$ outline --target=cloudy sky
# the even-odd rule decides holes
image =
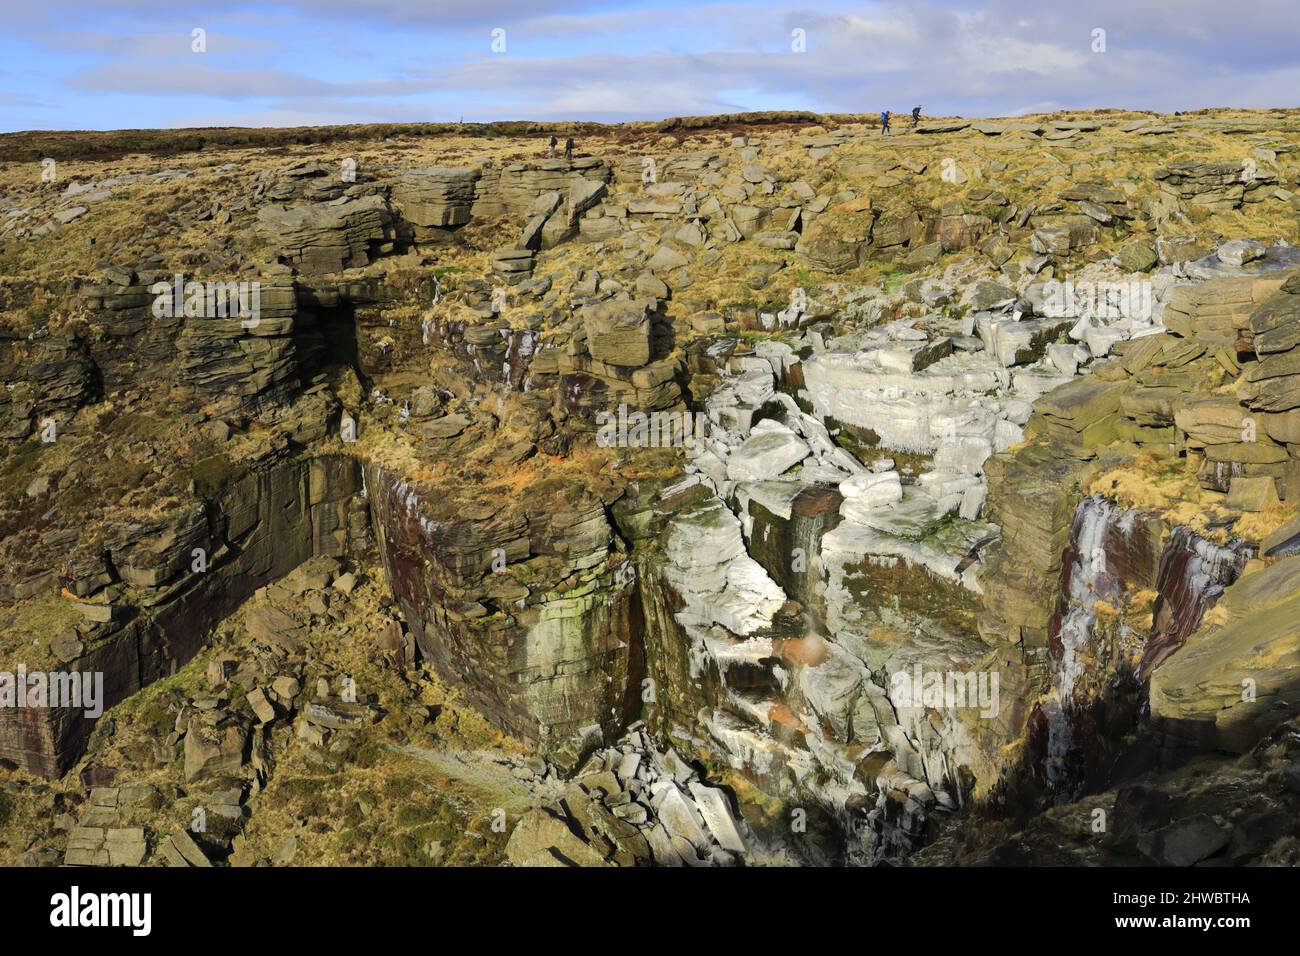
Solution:
[[[1060,108],[1190,109],[1205,106],[1300,106],[1300,0],[1255,0],[1247,6],[1204,0],[936,0],[928,2],[733,2],[524,0],[276,0],[191,3],[186,0],[6,0],[0,35],[0,130],[137,128],[226,125],[273,126],[363,122],[519,119],[655,119],[677,115],[780,108],[838,112],[905,111],[920,103],[930,115],[1009,115]]]

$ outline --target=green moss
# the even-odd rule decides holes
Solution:
[[[300,777],[282,781],[275,789],[276,800],[284,805],[292,804],[297,815],[310,818],[323,818],[331,815],[331,801],[329,797],[327,781],[317,778]]]
[[[870,611],[892,613],[914,613],[937,625],[949,634],[970,636],[977,635],[976,620],[981,607],[978,597],[957,584],[935,578],[924,568],[900,559],[891,565],[873,563],[869,560],[846,568],[844,585],[853,597],[855,606]]]
[[[933,455],[928,453],[915,453],[898,451],[880,446],[874,432],[838,420],[828,415],[825,420],[826,427],[834,432],[833,439],[837,445],[852,454],[860,461],[868,465],[879,459],[892,459],[901,475],[915,476],[931,469],[933,465]]]
[[[131,412],[116,416],[106,423],[111,434],[120,435],[132,441],[149,441],[165,439],[170,435],[173,423],[165,418],[161,418],[147,412]]]
[[[43,445],[38,441],[30,440],[14,448],[0,462],[0,498],[20,494],[35,476],[39,463],[39,453]]]
[[[44,326],[53,314],[58,303],[53,298],[45,298],[28,306],[26,311],[29,319],[38,327]]]
[[[382,746],[378,740],[365,740],[358,745],[350,756],[350,762],[359,769],[368,769],[376,765],[383,755]]]
[[[175,723],[175,715],[165,699],[159,698],[141,707],[138,719],[144,729],[153,734],[160,736],[164,736],[171,731]]]
[[[429,866],[433,861],[424,853],[423,846],[414,833],[395,833],[387,842],[388,846],[394,853],[396,857],[396,864],[404,866]]]
[[[0,627],[0,658],[9,661],[11,665],[24,664],[30,669],[38,669],[53,660],[48,647],[51,639],[70,632],[83,618],[72,603],[51,591],[19,605],[10,619]]]
[[[195,485],[196,492],[203,497],[210,497],[217,494],[229,483],[243,472],[243,467],[231,461],[226,455],[218,454],[200,460],[193,465],[189,473]]]
[[[396,824],[402,827],[414,827],[428,822],[430,817],[434,812],[431,808],[413,805],[406,805],[399,808],[396,815]]]
[[[352,802],[344,814],[342,821],[345,828],[355,828],[359,826],[364,819],[359,802]]]
[[[902,270],[896,270],[889,268],[884,279],[884,283],[885,291],[890,294],[894,294],[899,292],[905,283],[910,277],[910,273]]]
[[[417,779],[409,776],[393,776],[386,780],[383,788],[382,795],[387,798],[396,801],[409,799],[410,794],[418,791],[420,784]]]

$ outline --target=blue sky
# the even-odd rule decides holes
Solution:
[[[189,3],[184,0],[52,0],[43,4],[8,0],[0,36],[0,130],[141,128],[225,125],[270,126],[372,122],[519,119],[659,119],[667,116],[769,109],[805,109],[832,112],[906,111],[919,102],[930,115],[1006,115],[1062,108],[1194,109],[1204,106],[1297,106],[1300,96],[1300,0],[1256,0],[1245,8],[1213,0],[934,0],[924,3],[856,2],[575,2],[571,0],[324,0]],[[195,29],[205,30],[206,52],[192,51]],[[504,51],[493,52],[493,30],[504,30]],[[1097,30],[1104,31],[1105,50],[1095,50]]]

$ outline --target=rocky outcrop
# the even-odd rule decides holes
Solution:
[[[512,831],[505,855],[514,865],[529,867],[582,866],[735,866],[752,860],[770,863],[770,854],[756,843],[746,824],[735,815],[726,792],[704,781],[698,771],[671,747],[661,753],[637,724],[617,745],[594,753],[556,802],[528,812]]]
[[[282,279],[264,283],[258,279],[258,315],[251,319],[209,317],[187,318],[179,331],[177,370],[182,388],[202,399],[215,401],[224,413],[235,411],[255,411],[288,398],[299,386],[299,366],[294,333],[297,306],[293,283]]]
[[[1273,178],[1266,173],[1260,176],[1258,169],[1253,176],[1246,171],[1241,163],[1202,163],[1189,161],[1177,163],[1157,171],[1155,175],[1161,191],[1173,197],[1186,208],[1219,211],[1234,209],[1240,206],[1248,189],[1256,189]]]
[[[421,650],[448,679],[462,685],[472,701],[496,724],[549,753],[569,752],[571,760],[604,740],[612,740],[636,707],[642,654],[636,593],[600,500],[576,496],[564,510],[550,503],[524,509],[501,501],[471,507],[421,492],[417,487],[373,464],[365,472],[379,549],[396,597]]]
[[[326,457],[314,461],[280,462],[252,470],[222,488],[213,499],[170,511],[153,527],[121,527],[119,541],[108,549],[109,566],[124,585],[108,587],[108,614],[99,622],[79,626],[69,634],[50,634],[49,641],[67,643],[71,650],[56,652],[61,672],[103,675],[103,697],[98,703],[105,710],[186,663],[204,645],[213,627],[260,587],[278,579],[313,555],[342,555],[357,538],[350,531],[350,502],[360,489],[360,472],[350,458]],[[84,708],[64,707],[35,709],[4,709],[0,714],[0,754],[39,774],[58,776],[79,757],[99,715],[87,716]],[[26,665],[34,671],[50,652],[44,650]]]
[[[258,210],[257,219],[258,227],[275,246],[281,259],[309,275],[335,273],[346,269],[366,266],[377,256],[392,251],[393,233],[392,215],[385,197],[373,194],[338,202],[322,203],[291,207],[265,206]]]
[[[432,167],[405,172],[392,187],[391,196],[393,205],[402,219],[413,227],[414,239],[424,241],[447,235],[450,231],[469,222],[482,170],[474,168]]]
[[[1291,713],[1294,637],[1285,625],[1298,529],[1284,522],[1300,491],[1295,250],[1251,238],[1217,242],[1246,203],[1288,203],[1288,151],[1256,148],[1265,173],[1193,162],[1141,174],[1151,135],[1222,134],[1192,118],[1120,128],[1106,118],[1016,123],[942,123],[887,144],[858,124],[719,139],[688,150],[632,134],[613,155],[539,160],[535,141],[464,166],[355,168],[296,158],[247,178],[228,168],[157,180],[187,193],[141,241],[204,233],[208,244],[159,253],[113,233],[95,237],[114,261],[56,291],[29,278],[0,284],[0,441],[0,626],[6,652],[36,647],[46,665],[103,671],[108,707],[182,666],[228,617],[257,660],[213,659],[204,687],[169,694],[160,745],[139,751],[242,821],[245,798],[226,779],[263,787],[278,755],[304,752],[304,772],[395,753],[445,770],[452,700],[487,718],[461,721],[492,741],[456,771],[505,791],[514,828],[475,842],[518,865],[773,863],[719,778],[762,790],[760,818],[805,808],[828,823],[829,851],[797,854],[800,862],[884,862],[916,853],[972,805],[1024,819],[1050,802],[1054,821],[1148,765],[1169,768],[1191,753],[1248,750]],[[172,826],[145,832],[131,814],[81,813],[66,863],[208,865],[255,854],[233,836],[195,841]],[[9,759],[53,776],[90,745],[89,782],[114,772],[80,712],[38,709],[5,716],[0,743]],[[1193,801],[1190,821],[1141,812],[1112,851],[1162,863],[1245,858],[1226,825]],[[13,203],[0,196],[0,242],[40,243],[93,226],[113,183]],[[167,312],[153,290],[181,265],[260,284],[257,317]],[[361,700],[316,667],[332,654],[354,662],[374,650],[394,672]],[[441,839],[400,827],[402,859],[439,856]],[[362,627],[340,605],[359,578],[367,589]],[[373,837],[369,808],[328,808]],[[285,840],[254,855],[289,863],[298,845]],[[456,148],[419,143],[420,154],[465,164]],[[312,562],[368,552],[350,572]],[[56,443],[36,434],[46,416],[59,427]]]
[[[582,307],[576,316],[582,325],[588,352],[595,361],[622,367],[641,367],[649,362],[652,347],[650,323],[647,302],[629,302],[611,301]]]
[[[7,386],[0,395],[0,436],[10,440],[21,440],[32,434],[41,422],[66,423],[77,410],[99,397],[101,388],[95,364],[85,338],[79,334],[33,341],[25,350],[27,355],[10,354],[5,369]]]
[[[597,157],[582,157],[573,159],[550,159],[533,162],[509,164],[498,169],[485,170],[480,180],[472,213],[477,217],[489,217],[505,215],[522,216],[539,197],[549,193],[556,193],[568,199],[570,189],[576,188],[578,197],[589,195],[589,186],[584,185],[583,180],[599,183],[608,183],[611,173],[604,159]]]
[[[1242,754],[1278,724],[1296,715],[1296,691],[1300,683],[1300,633],[1296,621],[1297,592],[1294,585],[1300,566],[1296,558],[1289,558],[1245,576],[1225,590],[1212,618],[1188,638],[1185,646],[1152,671],[1150,696],[1152,721],[1166,749],[1182,756],[1209,748]]]
[[[1206,744],[1207,725],[1156,716],[1163,708],[1177,716],[1184,688],[1208,658],[1181,655],[1220,627],[1231,594],[1251,593],[1252,570],[1246,565],[1258,542],[1210,540],[1190,528],[1177,526],[1177,501],[1166,510],[1123,507],[1102,497],[1078,498],[1094,474],[1139,454],[1178,461],[1237,515],[1269,506],[1246,498],[1242,483],[1267,480],[1271,490],[1285,495],[1293,466],[1241,401],[1223,395],[1226,380],[1247,388],[1257,366],[1236,344],[1219,353],[1197,334],[1232,310],[1231,328],[1247,327],[1253,314],[1286,314],[1290,304],[1281,278],[1253,276],[1174,288],[1166,314],[1172,332],[1142,336],[1116,348],[1117,357],[1094,367],[1092,374],[1039,400],[1025,432],[1028,443],[990,461],[991,517],[1003,527],[1003,543],[992,551],[981,579],[988,595],[980,627],[987,639],[1017,641],[1040,699],[1028,724],[1028,760],[1048,791],[1069,800],[1125,763],[1123,743],[1135,734],[1172,760]],[[1261,721],[1238,723],[1237,749],[1289,715],[1255,713]],[[1261,672],[1267,696],[1291,679],[1285,666]],[[1041,601],[1020,596],[1045,591],[1058,594],[1055,613],[1044,620]],[[1278,630],[1260,641],[1283,656],[1290,637]],[[1152,700],[1150,728],[1140,730],[1148,681]],[[1009,499],[1002,490],[1004,481],[1017,490]],[[1208,611],[1222,595],[1222,611]]]

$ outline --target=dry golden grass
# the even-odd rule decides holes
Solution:
[[[1226,495],[1202,488],[1185,462],[1151,455],[1141,455],[1118,467],[1103,472],[1093,477],[1086,488],[1086,492],[1104,494],[1130,509],[1148,511],[1159,514],[1172,526],[1187,526],[1208,539],[1224,545],[1231,538],[1258,542],[1297,513],[1294,503],[1280,503],[1255,513],[1241,513],[1227,507]],[[1208,527],[1231,518],[1237,519],[1230,529]]]

